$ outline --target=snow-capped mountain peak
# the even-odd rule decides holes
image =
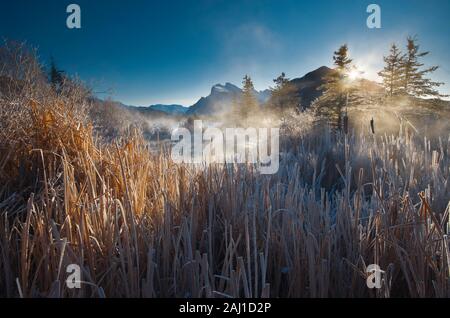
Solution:
[[[226,85],[218,84],[214,85],[211,90],[211,94],[218,93],[238,93],[242,90],[236,86],[228,82],[224,84]]]

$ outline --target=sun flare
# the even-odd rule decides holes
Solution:
[[[360,76],[360,72],[358,70],[354,69],[349,72],[348,73],[348,78],[353,81],[354,80],[355,80]]]

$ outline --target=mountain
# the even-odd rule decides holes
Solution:
[[[308,73],[304,76],[300,78],[295,78],[290,81],[292,85],[296,88],[295,90],[298,98],[300,96],[301,105],[305,108],[309,107],[314,100],[322,95],[323,91],[318,89],[324,83],[323,78],[333,70],[325,66],[323,66],[313,71]]]
[[[294,79],[289,82],[295,87],[294,91],[295,97],[300,98],[300,102],[303,108],[307,108],[319,97],[323,94],[323,90],[318,89],[324,84],[323,78],[333,70],[325,66],[323,66],[313,71],[308,73],[303,77]],[[373,81],[362,78],[354,80],[354,84],[360,88],[360,92],[358,94],[362,97],[370,99],[380,97],[384,91],[381,85]]]
[[[242,93],[242,90],[238,87],[230,83],[226,83],[225,85],[217,84],[212,87],[210,95],[203,97],[196,103],[190,107],[186,113],[188,115],[209,115],[213,114],[218,115],[222,114],[228,111],[234,99],[238,99]],[[322,78],[332,70],[324,65],[300,78],[296,78],[290,81],[295,88],[294,90],[295,98],[300,98],[302,106],[306,108],[309,107],[314,100],[322,95],[323,91],[318,89],[324,82]],[[271,95],[270,89],[268,89],[261,91],[254,91],[255,95],[261,104],[262,105],[268,101]]]
[[[266,90],[258,91],[255,90],[255,94],[257,97],[258,101],[262,104],[266,103],[269,99],[271,97],[271,93],[270,89],[264,89]]]
[[[238,87],[230,83],[226,83],[225,85],[219,84],[214,85],[211,89],[210,96],[200,98],[195,104],[190,107],[186,114],[191,115],[209,115],[213,114],[218,115],[227,112],[230,108],[234,100],[238,100],[242,94],[242,90]],[[265,103],[270,96],[270,90],[258,91],[255,90],[254,93],[260,103]]]
[[[211,89],[210,95],[206,97],[202,97],[193,105],[189,109],[187,113],[189,115],[202,115],[219,114],[224,112],[229,109],[234,99],[238,99],[241,93],[241,89],[234,85],[230,83],[226,83],[225,85],[218,84],[214,85]]]
[[[157,104],[155,105],[151,105],[149,108],[156,111],[160,111],[166,113],[170,115],[184,115],[188,110],[188,108],[181,105],[173,104],[171,105]]]
[[[189,107],[184,107],[181,105],[169,105],[159,104],[146,107],[131,107],[132,111],[154,116],[159,117],[163,115],[180,117],[185,115],[192,116],[222,115],[228,112],[234,101],[238,101],[242,93],[242,89],[229,82],[222,84],[217,84],[212,87],[209,95],[205,97],[201,97],[195,104]],[[323,66],[299,78],[295,78],[290,81],[294,88],[291,93],[294,99],[299,99],[303,108],[307,108],[311,106],[312,102],[324,93],[319,88],[324,82],[323,78],[332,71],[329,67]],[[364,79],[360,79],[360,85],[364,87],[364,91],[368,94],[379,93],[382,89],[377,83]],[[271,91],[267,89],[262,91],[253,91],[262,107],[271,98]]]
[[[128,111],[132,114],[142,115],[146,116],[150,116],[153,118],[165,118],[171,116],[172,114],[167,113],[167,112],[156,109],[154,109],[151,107],[139,106],[141,107],[134,106],[130,106],[122,104],[120,106]]]

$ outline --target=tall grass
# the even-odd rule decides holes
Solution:
[[[22,94],[16,105],[20,113],[10,108],[11,100],[5,97],[0,102],[3,112],[2,125],[9,125],[8,136],[0,141],[0,296],[5,297],[450,297],[449,215],[450,139],[446,135],[433,150],[427,139],[404,132],[396,136],[334,135],[328,130],[284,137],[282,144],[282,158],[279,172],[271,176],[259,175],[252,165],[213,165],[198,167],[173,163],[166,149],[153,153],[138,132],[111,143],[101,143],[93,136],[91,123],[79,114],[79,100],[68,99],[60,95],[28,96]],[[384,271],[381,289],[369,290],[366,285],[366,266],[377,263]],[[82,289],[69,289],[65,283],[68,264],[78,264],[82,270]],[[16,119],[27,125],[15,125]]]

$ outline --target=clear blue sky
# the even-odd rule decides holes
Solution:
[[[189,105],[209,93],[212,84],[230,82],[240,85],[242,76],[246,74],[252,75],[257,89],[267,88],[282,70],[292,79],[323,65],[331,65],[332,52],[342,43],[348,43],[353,57],[370,78],[376,79],[376,73],[382,65],[382,55],[386,53],[391,42],[395,41],[403,46],[405,36],[418,34],[422,48],[433,52],[424,62],[442,66],[433,78],[447,82],[442,92],[450,93],[450,36],[450,0],[336,0],[332,1],[270,0],[185,0],[181,1],[119,0],[16,0],[0,2],[0,36],[16,40],[25,40],[39,49],[41,59],[47,62],[52,55],[61,68],[72,74],[77,74],[99,91],[113,89],[113,98],[128,104],[143,105],[158,103],[178,103]],[[82,10],[82,30],[70,30],[66,28],[66,6],[71,3],[78,3]],[[378,3],[382,10],[382,29],[368,29],[366,25],[366,6],[371,3]]]

